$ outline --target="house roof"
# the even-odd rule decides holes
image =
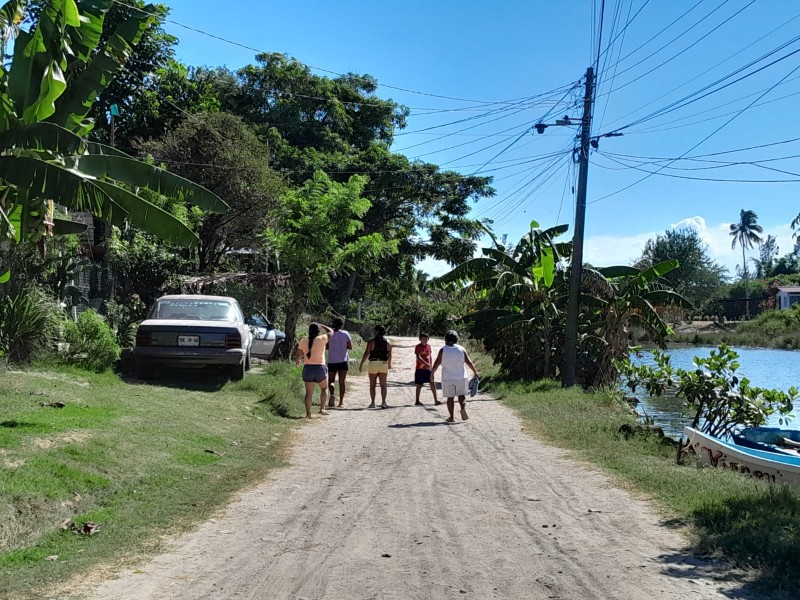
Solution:
[[[777,286],[778,291],[794,294],[795,293],[800,293],[800,286]]]

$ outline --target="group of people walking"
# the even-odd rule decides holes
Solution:
[[[349,352],[353,348],[351,335],[343,328],[343,319],[335,318],[331,327],[317,323],[310,323],[307,336],[299,342],[295,356],[296,365],[303,364],[302,376],[305,386],[305,399],[306,417],[311,419],[314,390],[320,388],[320,415],[327,415],[326,407],[336,407],[334,395],[336,378],[339,377],[338,394],[338,407],[343,407],[350,359]],[[473,372],[472,385],[477,385],[478,372],[464,348],[458,344],[458,333],[450,330],[445,336],[445,346],[440,349],[434,361],[428,334],[422,333],[414,350],[416,364],[414,380],[416,387],[415,405],[422,405],[420,398],[421,390],[427,385],[431,389],[435,405],[443,404],[438,399],[435,378],[436,371],[442,367],[441,385],[442,395],[446,398],[449,415],[448,422],[454,422],[455,398],[459,399],[461,420],[467,420],[466,397],[469,386],[466,367]],[[374,328],[374,336],[368,341],[358,369],[362,372],[367,362],[371,403],[368,408],[375,408],[378,383],[380,383],[381,408],[387,408],[388,374],[392,367],[392,344],[385,336],[385,326],[379,325]],[[327,362],[325,355],[328,350]]]

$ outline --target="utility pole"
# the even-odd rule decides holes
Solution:
[[[591,129],[594,94],[594,70],[591,66],[586,70],[585,80],[584,110],[581,125],[579,156],[579,171],[573,239],[568,306],[566,326],[566,340],[563,364],[563,384],[568,387],[576,384],[576,367],[578,336],[578,325],[580,290],[582,275],[584,231]]]

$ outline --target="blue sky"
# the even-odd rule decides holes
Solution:
[[[597,265],[630,263],[650,236],[676,225],[693,225],[709,244],[713,258],[732,269],[742,253],[731,250],[727,229],[742,209],[755,209],[766,232],[777,236],[782,254],[792,249],[790,222],[800,210],[800,183],[746,183],[699,181],[665,176],[729,179],[800,179],[798,158],[775,159],[800,155],[800,141],[733,153],[729,151],[800,138],[797,106],[800,99],[800,51],[800,41],[793,39],[800,30],[800,4],[783,0],[671,0],[606,0],[598,96],[593,133],[604,133],[633,122],[721,79],[706,98],[625,129],[623,137],[603,138],[590,168],[586,233],[586,259]],[[565,115],[580,116],[581,89],[573,90],[551,115],[542,100],[520,100],[576,83],[592,62],[597,49],[600,0],[528,1],[438,0],[397,2],[229,0],[222,16],[219,3],[206,0],[171,0],[172,20],[266,51],[284,52],[312,66],[339,72],[369,73],[385,85],[377,93],[413,108],[407,132],[397,137],[394,150],[467,173],[479,171],[496,177],[497,197],[479,202],[473,214],[494,219],[496,231],[518,239],[533,218],[545,226],[573,221],[575,169],[570,169],[569,152],[576,129],[552,126],[542,135],[522,133],[545,115],[547,123]],[[167,23],[167,30],[179,37],[178,58],[192,65],[240,67],[253,61],[253,52]],[[695,157],[692,161],[651,164],[604,153],[656,158]],[[723,78],[786,43],[785,48],[734,76]],[[784,59],[717,92],[713,90],[787,55]],[[663,171],[636,184],[646,174],[630,167]],[[546,172],[550,160],[537,157],[563,151]],[[426,262],[425,268],[437,275],[443,266]],[[762,165],[732,164],[759,160]],[[622,34],[623,25],[641,9]],[[563,91],[543,99],[561,99]],[[469,100],[444,99],[425,93]],[[447,125],[472,116],[472,121]]]

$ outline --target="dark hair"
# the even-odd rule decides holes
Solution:
[[[450,329],[445,335],[445,341],[446,345],[451,346],[458,342],[459,337],[456,331]]]
[[[314,340],[319,334],[319,325],[316,323],[312,323],[309,325],[308,332],[309,339],[308,344],[308,350],[305,357],[310,358],[311,356],[311,350]]]
[[[418,337],[420,338],[424,337],[426,338],[430,338],[429,334],[425,332],[421,332]]]
[[[337,317],[333,319],[332,324],[332,328],[336,331],[340,330],[344,325],[344,321],[341,318]]]
[[[376,325],[374,329],[374,334],[376,338],[381,338],[385,335],[386,331],[385,327],[382,325]]]

